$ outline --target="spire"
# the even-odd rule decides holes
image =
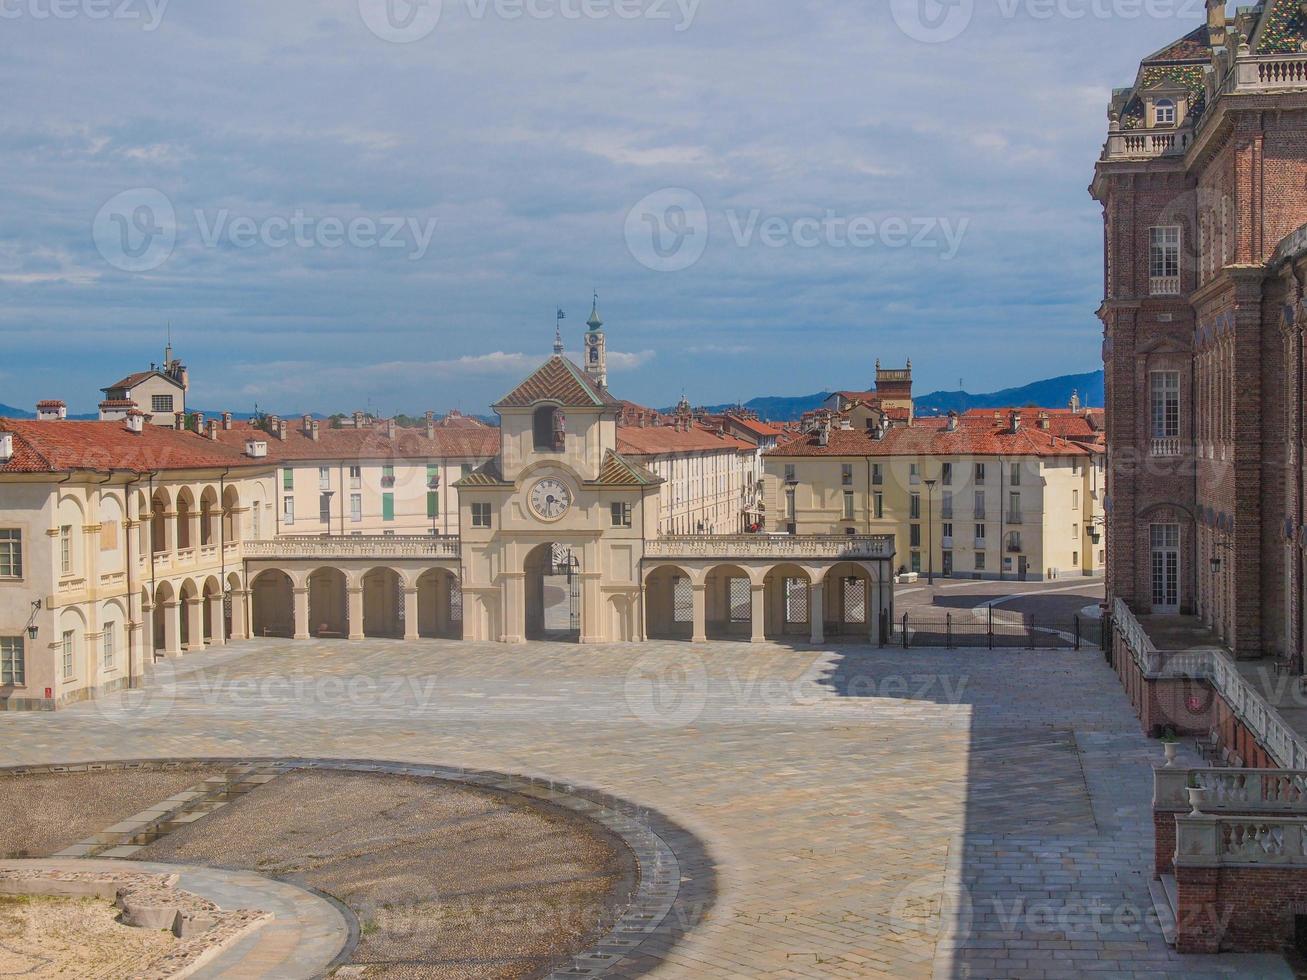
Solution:
[[[166,345],[164,355],[163,365],[166,373],[169,368],[173,359],[171,341],[171,326],[169,321],[167,325],[166,334]]]
[[[597,291],[595,291],[593,300],[592,311],[586,325],[592,330],[596,331],[602,328],[603,322],[597,309]]]
[[[556,327],[555,339],[554,341],[553,348],[554,354],[559,355],[564,354],[564,346],[561,334],[561,328]]]

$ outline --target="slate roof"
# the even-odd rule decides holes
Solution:
[[[621,403],[598,385],[577,365],[561,355],[555,354],[492,407],[497,408],[526,408],[543,401],[555,402],[565,407],[579,407],[588,408],[619,407]]]
[[[150,425],[139,433],[130,432],[121,421],[44,421],[0,419],[0,430],[14,433],[14,454],[8,463],[0,464],[0,473],[50,473],[80,470],[106,472],[112,469],[140,473],[159,471],[255,466],[268,466],[268,460],[248,458],[243,452],[243,444],[238,448],[212,441],[197,433]]]

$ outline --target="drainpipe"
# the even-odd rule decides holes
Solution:
[[[220,476],[219,480],[220,484],[219,508],[218,512],[219,520],[219,537],[221,570],[220,587],[220,593],[227,589],[225,554],[226,539],[225,534],[225,517],[223,511],[225,499],[225,480],[231,471],[229,466]],[[210,624],[218,629],[223,629],[224,623]],[[229,639],[224,635],[223,640]]]
[[[135,579],[135,569],[132,557],[131,542],[132,536],[124,525],[125,552],[128,593],[128,610],[130,615],[132,598],[137,590],[137,583]],[[132,639],[133,632],[129,627],[127,635],[127,644],[128,668],[127,681],[128,689],[132,689],[135,685]],[[129,488],[140,481],[141,477],[138,473],[135,478],[124,483],[124,524],[129,513],[130,501],[130,493]]]
[[[1005,527],[1004,509],[1006,503],[1005,498],[1006,494],[1005,485],[1005,464],[1001,455],[997,457],[1000,479],[1000,493],[997,506],[1000,528],[998,539],[999,546],[998,567],[1000,581],[1006,580],[1004,571],[1006,558]]]

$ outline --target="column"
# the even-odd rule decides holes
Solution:
[[[693,627],[692,642],[706,642],[706,583],[695,583],[693,587]]]
[[[764,584],[752,584],[751,589],[751,643],[761,643],[765,641],[765,597],[766,589]]]
[[[226,640],[225,633],[223,598],[221,592],[210,596],[206,600],[209,604],[209,615],[212,628],[211,646],[216,647],[225,645]]]
[[[177,551],[178,542],[177,525],[178,513],[172,510],[163,513],[164,537],[164,545],[163,552],[171,556]]]
[[[163,655],[168,658],[176,658],[181,656],[180,626],[181,604],[177,599],[170,599],[163,603],[164,634]]]
[[[811,643],[816,644],[824,643],[824,583],[819,581],[811,584],[810,589],[810,605],[809,614],[811,630]]]
[[[184,608],[182,614],[186,616],[187,632],[187,642],[184,648],[188,651],[204,650],[204,645],[201,600],[200,596],[194,596],[183,601]]]
[[[293,638],[297,640],[305,640],[311,638],[309,618],[309,589],[305,586],[293,588],[293,605],[294,609]]]
[[[246,611],[248,592],[244,590],[233,590],[231,594],[232,618],[230,640],[242,640],[247,638],[246,627]]]
[[[404,612],[404,640],[415,640],[419,639],[418,618],[418,591],[416,587],[405,587],[403,596]]]
[[[510,644],[524,643],[526,639],[526,612],[525,573],[506,573],[501,574],[501,592],[502,630],[501,641]]]
[[[348,602],[348,617],[349,639],[354,640],[364,639],[363,625],[364,613],[363,590],[361,586],[347,586]]]

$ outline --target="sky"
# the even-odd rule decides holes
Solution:
[[[102,387],[161,358],[167,328],[193,379],[189,404],[208,411],[482,411],[550,353],[559,309],[565,345],[575,358],[596,289],[610,347],[610,390],[642,404],[716,403],[870,385],[877,357],[890,367],[912,358],[917,388],[986,391],[1100,366],[1101,216],[1086,190],[1105,132],[1109,89],[1132,83],[1139,59],[1202,21],[1195,0],[841,0],[174,0],[0,0],[0,173],[0,402],[29,409],[39,398],[63,397],[74,412],[93,412]]]

